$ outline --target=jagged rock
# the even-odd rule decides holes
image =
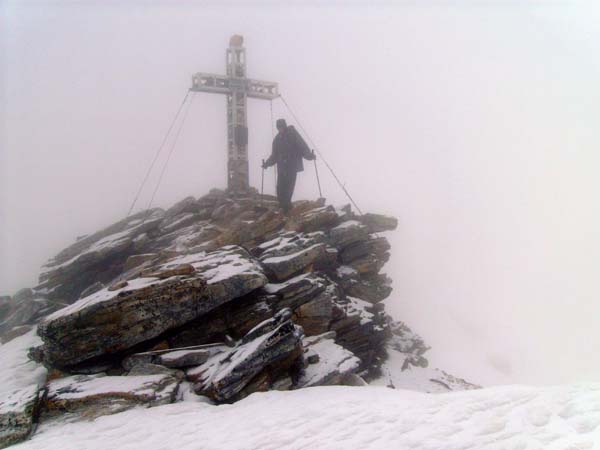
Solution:
[[[321,279],[328,283],[324,290],[317,294],[317,296],[308,302],[302,304],[294,310],[294,321],[303,328],[304,332],[308,336],[318,335],[324,333],[329,330],[330,324],[333,318],[333,308],[334,302],[338,301],[338,296],[337,287],[327,279]]]
[[[225,344],[209,344],[204,345],[180,348],[174,348],[163,350],[152,351],[141,353],[133,354],[124,359],[122,363],[123,367],[127,370],[132,370],[132,368],[141,364],[155,364],[170,368],[178,368],[201,365],[214,355],[223,352],[226,348]]]
[[[370,214],[356,216],[348,204],[343,209],[325,205],[324,200],[294,202],[289,218],[282,215],[274,197],[260,196],[254,189],[237,196],[222,190],[213,190],[198,199],[188,197],[166,211],[154,210],[138,214],[79,240],[49,262],[34,295],[44,292],[55,298],[60,294],[72,302],[78,293],[99,282],[116,290],[110,291],[104,287],[42,323],[39,330],[46,343],[31,353],[49,365],[83,371],[108,361],[110,373],[122,364],[132,370],[131,361],[138,357],[137,364],[177,365],[182,367],[201,363],[206,354],[181,348],[214,342],[241,342],[238,347],[255,341],[268,330],[252,328],[274,317],[274,312],[284,307],[292,308],[294,321],[310,336],[330,330],[337,331],[337,343],[345,346],[362,360],[360,370],[369,371],[378,364],[385,352],[384,342],[390,332],[381,307],[373,306],[391,294],[390,280],[379,272],[389,258],[389,241],[372,234],[397,227],[395,218]],[[229,398],[240,398],[252,391],[272,388],[286,378],[296,383],[297,378],[268,366],[244,379],[245,386]],[[147,352],[160,341],[170,348]],[[170,363],[162,357],[170,353],[179,356]],[[256,261],[240,246],[250,248]],[[201,367],[217,356],[213,354]],[[224,353],[234,351],[225,347]]]
[[[285,371],[301,354],[301,347],[302,331],[287,318],[292,312],[284,310],[273,318],[262,323],[248,333],[246,338],[241,341],[236,347],[226,352],[215,355],[202,365],[187,371],[187,377],[195,383],[195,392],[201,395],[206,395],[218,402],[230,401],[242,393],[243,389],[249,384],[251,380],[268,366],[274,371]]]
[[[120,412],[138,406],[151,407],[171,403],[175,400],[179,383],[177,377],[170,374],[160,374],[156,375],[132,376],[94,376],[80,375],[62,378],[51,381],[47,387],[47,394],[44,404],[43,419],[49,419],[65,413],[73,413],[82,418],[91,419],[104,415]]]
[[[317,355],[318,363],[308,365],[304,370],[295,387],[298,388],[316,386],[340,384],[349,375],[358,370],[361,361],[352,353],[334,342],[332,332],[322,336],[307,337],[303,339],[303,343],[305,350],[305,358],[310,358],[314,355]]]
[[[261,240],[266,236],[278,230],[283,226],[285,218],[280,212],[270,210],[261,215],[255,220],[239,220],[233,221],[225,232],[216,239],[216,244],[221,246],[235,244],[243,245],[249,248],[253,247],[257,242]]]
[[[386,216],[378,214],[367,213],[357,218],[357,219],[364,224],[369,228],[370,232],[376,232],[392,231],[396,229],[399,221],[395,218],[390,216]]]
[[[275,300],[270,300],[278,307],[289,307],[294,311],[302,305],[314,299],[326,289],[332,283],[329,279],[318,273],[312,272],[306,274],[300,275],[290,279],[282,283],[269,283],[263,288],[266,293],[275,296]]]
[[[349,263],[349,266],[355,270],[362,275],[376,275],[389,259],[389,254],[385,254],[384,257],[379,257],[374,254],[368,254],[370,255],[365,255],[354,260]]]
[[[72,301],[78,298],[80,293],[86,288],[97,281],[107,284],[114,278],[121,273],[125,260],[129,252],[135,249],[136,245],[135,240],[149,231],[157,229],[164,216],[163,210],[155,209],[136,214],[80,240],[60,253],[43,267],[43,272],[40,276],[40,285],[36,287],[36,291],[53,299],[57,298]]]
[[[334,310],[334,317],[331,324],[331,329],[337,333],[336,342],[354,353],[361,361],[360,370],[365,371],[369,378],[378,375],[378,364],[385,356],[385,347],[384,343],[390,334],[387,319],[380,311],[376,311],[376,307],[370,303],[356,298],[348,297],[337,300]]]
[[[266,284],[267,278],[243,248],[229,247],[213,253],[180,256],[160,266],[160,270],[169,270],[182,264],[191,264],[195,271],[192,275],[171,277],[163,280],[156,278],[141,278],[130,281],[127,287],[113,292],[102,290],[50,316],[40,324],[38,331],[45,343],[43,353],[45,363],[59,367],[69,366],[97,356],[119,352],[159,335],[167,330],[180,326],[235,298],[242,296]]]
[[[326,244],[320,243],[301,250],[295,253],[284,256],[265,257],[261,258],[261,263],[269,273],[275,280],[282,281],[300,272],[309,266],[316,263],[321,260],[327,258],[327,248]]]
[[[404,356],[404,361],[401,368],[402,371],[409,369],[410,366],[425,368],[429,365],[428,361],[423,355],[430,349],[419,335],[415,333],[405,324],[399,321],[393,321],[388,315],[387,319],[392,336],[388,344],[390,348],[400,353]]]
[[[259,293],[252,293],[227,303],[173,331],[167,338],[171,347],[180,347],[200,345],[225,340],[227,335],[239,340],[256,325],[273,316],[274,312],[271,306],[274,302],[272,296]]]
[[[339,216],[334,207],[330,205],[309,210],[301,214],[295,218],[295,230],[303,232],[310,232],[326,230],[338,224],[340,220]]]
[[[342,284],[342,287],[347,294],[360,299],[373,303],[377,303],[386,299],[392,293],[391,281],[386,275],[379,274],[362,277],[357,279],[353,278],[347,279],[345,283]]]
[[[361,241],[367,240],[369,236],[369,231],[367,226],[356,220],[348,220],[336,226],[329,231],[329,239],[332,244],[340,249]]]
[[[347,264],[359,258],[372,254],[382,257],[387,254],[391,247],[386,237],[375,237],[377,238],[370,237],[369,239],[357,242],[344,248],[340,255],[340,259],[343,264]]]
[[[266,258],[287,256],[309,247],[326,241],[326,234],[320,231],[309,233],[300,233],[290,231],[286,232],[281,232],[274,238],[262,243],[253,249],[252,252],[255,256],[262,258]]]

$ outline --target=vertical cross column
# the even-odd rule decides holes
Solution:
[[[227,95],[228,152],[228,189],[235,192],[244,191],[249,188],[248,142],[246,76],[246,57],[242,37],[237,35],[231,37],[229,47],[226,51],[227,75],[230,81],[229,85],[230,91]]]

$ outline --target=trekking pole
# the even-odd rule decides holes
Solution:
[[[262,208],[263,200],[264,182],[264,170],[265,172],[264,164],[265,162],[263,158],[262,163],[262,167],[261,186],[261,192],[260,205]]]
[[[315,171],[318,185],[319,193],[320,198],[323,198],[322,194],[321,189],[320,181],[318,172],[316,156],[315,155],[314,163]],[[314,155],[314,151],[313,149],[313,153]]]

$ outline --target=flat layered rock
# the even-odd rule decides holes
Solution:
[[[346,220],[329,231],[329,239],[332,244],[333,245],[339,248],[343,248],[348,246],[351,244],[367,240],[369,237],[369,230],[367,226],[356,220]]]
[[[273,301],[280,308],[286,307],[295,310],[300,306],[312,300],[325,290],[331,282],[323,276],[317,273],[312,272],[306,274],[300,275],[281,283],[269,283],[262,289],[266,293],[276,297]]]
[[[295,223],[295,227],[298,231],[307,232],[321,231],[326,230],[336,225],[340,222],[340,216],[334,207],[330,205],[312,209],[305,212],[294,218]]]
[[[73,365],[97,356],[121,352],[137,344],[158,336],[167,330],[178,327],[236,298],[244,295],[266,284],[267,280],[260,268],[243,248],[229,247],[213,253],[189,255],[178,257],[153,270],[154,277],[146,277],[132,280],[117,289],[106,288],[67,307],[46,318],[39,326],[38,331],[44,342],[42,354],[44,362],[52,366],[63,367]],[[185,274],[162,278],[160,273],[179,273],[176,268],[186,267]]]
[[[326,334],[318,336],[304,338],[303,343],[305,350],[305,360],[314,361],[305,368],[295,388],[341,384],[346,377],[356,372],[360,365],[360,360],[351,352],[334,342],[335,333],[326,333]]]
[[[44,418],[46,419],[66,413],[72,413],[87,419],[91,419],[100,416],[120,412],[138,406],[150,407],[172,403],[176,398],[179,381],[176,377],[169,374],[158,374],[156,375],[130,376],[95,376],[79,375],[54,380],[48,383],[46,399],[44,403]]]
[[[207,361],[210,357],[223,352],[227,347],[223,344],[215,343],[217,344],[200,345],[187,347],[137,353],[129,356],[123,360],[122,365],[126,370],[130,370],[139,365],[144,364],[155,364],[164,366],[170,368],[180,368],[199,365]]]
[[[245,387],[249,385],[254,378],[269,366],[273,372],[286,370],[301,354],[301,347],[302,331],[290,321],[291,311],[283,310],[273,318],[263,322],[249,332],[236,347],[228,351],[214,356],[205,363],[198,367],[187,371],[187,377],[195,383],[195,393],[208,396],[218,402],[230,401],[242,395]],[[268,383],[269,373],[264,373],[265,379],[264,383]]]
[[[322,243],[318,243],[288,255],[282,256],[262,257],[261,262],[270,276],[276,280],[281,281],[285,280],[298,273],[310,266],[328,257],[326,244]]]

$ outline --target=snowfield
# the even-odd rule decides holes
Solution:
[[[186,394],[187,401],[148,409],[136,409],[86,422],[41,425],[31,440],[10,448],[15,450],[32,449],[62,450],[131,449],[155,450],[172,449],[235,449],[400,449],[439,450],[444,449],[553,450],[600,449],[600,383],[555,387],[505,386],[458,392],[431,394],[377,387],[317,387],[288,392],[271,392],[255,394],[233,405],[212,406]]]

